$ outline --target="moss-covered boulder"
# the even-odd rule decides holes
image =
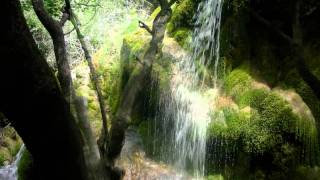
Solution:
[[[1,137],[0,138],[0,166],[8,165],[10,163],[14,161],[15,157],[19,150],[21,145],[22,145],[22,141],[15,130],[11,127],[9,126],[4,127],[6,128],[0,128]]]
[[[224,89],[227,96],[231,97],[234,101],[226,105],[216,109],[212,114],[212,121],[209,126],[208,133],[208,141],[216,146],[209,146],[208,154],[215,153],[213,160],[220,167],[228,167],[233,174],[238,172],[249,173],[249,172],[238,169],[245,158],[247,168],[254,168],[253,174],[259,171],[266,177],[273,179],[285,177],[301,164],[315,165],[319,163],[319,153],[318,134],[315,120],[310,109],[299,95],[293,90],[285,90],[278,87],[271,90],[266,84],[259,82],[253,78],[252,73],[246,66],[240,66],[228,74],[224,80]],[[272,167],[271,171],[264,168],[266,165]],[[230,156],[230,159],[223,161],[226,156]],[[235,176],[242,176],[238,174]]]
[[[184,59],[188,55],[187,51],[183,49],[175,39],[170,37],[166,34],[163,41],[161,53],[157,54],[155,60],[152,65],[152,69],[149,78],[145,80],[146,84],[142,92],[138,94],[138,100],[135,104],[132,116],[132,120],[131,124],[137,126],[146,147],[151,147],[152,139],[151,140],[152,128],[152,120],[156,114],[157,106],[159,106],[160,98],[171,92],[170,87],[175,68],[174,64]],[[121,52],[121,87],[124,88],[131,74],[138,72],[133,72],[136,66],[143,62],[143,57],[146,50],[148,48],[151,35],[143,29],[141,29],[136,32],[127,35],[124,40]]]

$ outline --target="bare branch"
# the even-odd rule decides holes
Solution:
[[[67,35],[71,33],[75,30],[75,28],[74,26],[71,30],[63,34],[66,35]]]
[[[63,26],[67,20],[70,20],[71,12],[71,7],[70,0],[65,0],[65,4],[63,10],[63,14],[60,20],[60,25]]]
[[[146,29],[152,36],[153,32],[148,25],[147,25],[143,22],[139,20],[139,27],[142,28]]]
[[[66,52],[64,35],[62,27],[58,21],[57,21],[52,17],[50,15],[46,10],[44,6],[43,0],[32,0],[32,4],[35,11],[39,19],[49,33],[52,39],[54,48],[55,56],[58,68],[58,77],[62,91],[67,101],[70,103],[71,99],[72,79],[70,71],[70,67],[68,61],[67,52]],[[66,4],[66,9],[71,6],[67,5]]]
[[[96,8],[97,7],[103,7],[99,4],[89,4],[89,2],[85,3],[83,3],[77,2],[76,5],[79,6],[92,7]]]

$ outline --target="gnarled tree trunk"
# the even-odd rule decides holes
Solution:
[[[118,108],[115,116],[112,123],[110,134],[110,142],[107,156],[110,161],[109,163],[113,164],[115,159],[120,154],[124,141],[125,131],[130,123],[130,118],[134,104],[137,94],[141,91],[145,84],[144,84],[151,69],[153,63],[156,58],[156,56],[160,49],[165,33],[166,26],[171,17],[172,12],[170,6],[174,1],[172,1],[169,4],[166,0],[159,1],[161,8],[161,10],[156,17],[153,22],[153,26],[151,32],[152,38],[150,42],[150,46],[144,55],[142,63],[137,64],[126,85],[124,89],[123,94],[120,100],[120,104]]]
[[[32,0],[32,4],[37,16],[46,29],[49,33],[52,39],[53,43],[56,61],[58,69],[58,77],[62,91],[65,97],[68,102],[71,102],[72,84],[72,78],[71,76],[69,63],[68,61],[66,48],[64,34],[62,27],[68,18],[68,16],[65,12],[59,22],[49,15],[44,6],[43,0]],[[65,8],[69,8],[71,7],[67,7]]]
[[[86,166],[84,161],[81,137],[80,132],[71,113],[68,108],[68,104],[62,94],[57,81],[50,69],[46,61],[41,55],[37,47],[27,26],[18,0],[6,0],[1,2],[2,31],[0,35],[1,41],[3,46],[0,49],[1,55],[7,59],[0,61],[1,94],[0,95],[0,110],[12,123],[12,124],[22,138],[27,148],[33,157],[39,179],[58,180],[69,180],[71,179],[84,180],[88,179]]]

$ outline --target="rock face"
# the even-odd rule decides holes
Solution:
[[[292,109],[293,112],[299,116],[299,117],[304,119],[313,123],[315,123],[315,119],[310,109],[306,104],[298,93],[291,89],[292,90],[284,90],[279,88],[275,88],[274,91],[287,101]]]

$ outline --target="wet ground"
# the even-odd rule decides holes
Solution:
[[[120,157],[117,161],[117,166],[125,170],[124,180],[187,180],[191,178],[179,173],[169,166],[152,160],[150,158],[146,157],[141,137],[134,128],[130,127],[126,132],[125,137],[125,143],[122,150]]]

